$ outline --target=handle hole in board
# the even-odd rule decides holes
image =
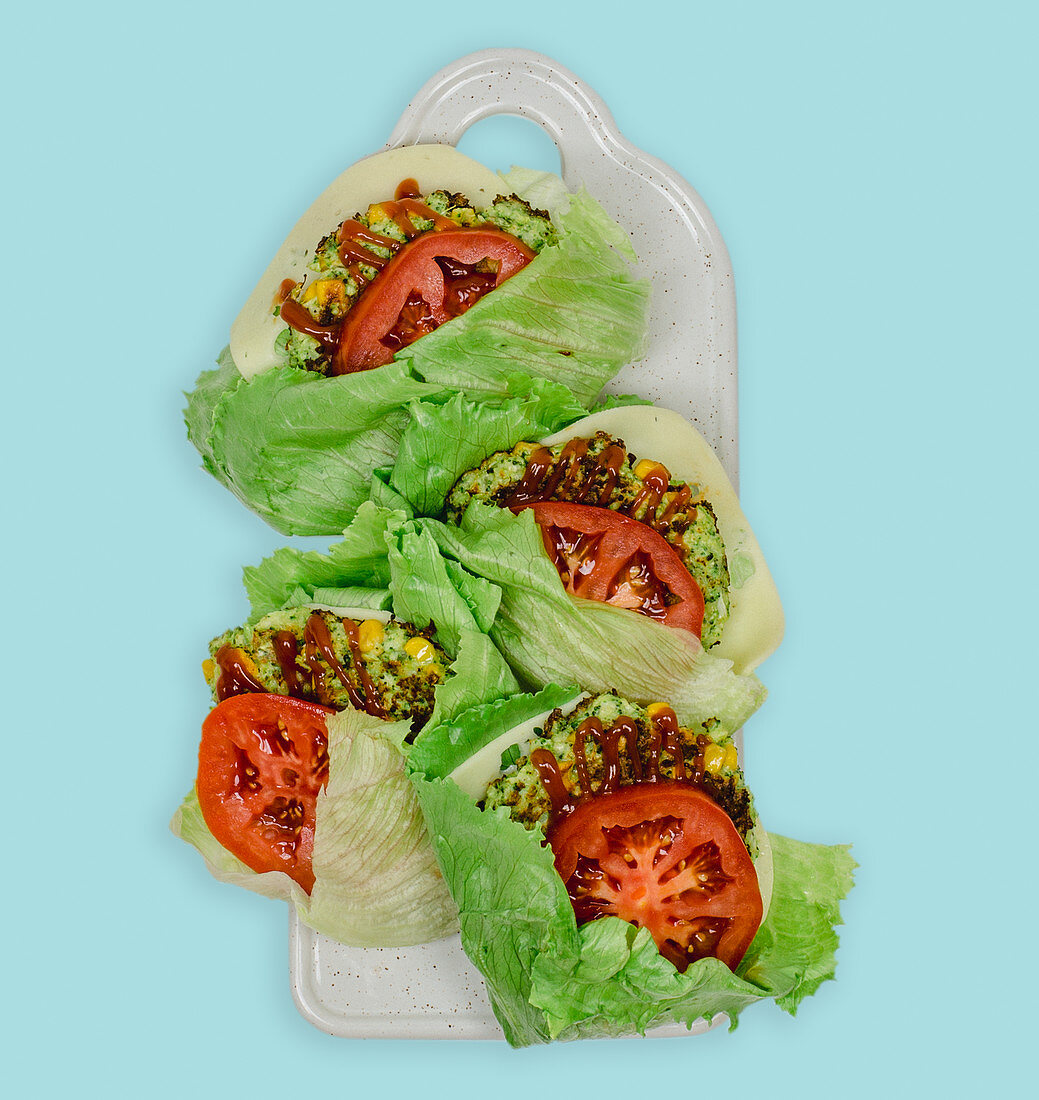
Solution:
[[[464,133],[457,146],[459,151],[493,170],[504,171],[516,166],[561,174],[561,162],[558,148],[552,139],[540,125],[526,118],[510,115],[497,115],[478,121]]]

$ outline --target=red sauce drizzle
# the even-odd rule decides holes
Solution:
[[[678,736],[677,718],[673,710],[667,708],[659,713],[651,722],[650,765],[647,781],[657,782],[664,778],[660,771],[660,752],[665,752],[673,759],[676,779],[687,779],[684,756]]]
[[[215,661],[220,670],[215,689],[218,702],[235,695],[252,692],[265,692],[265,688],[251,673],[245,665],[246,657],[242,650],[225,644],[215,655]]]
[[[365,245],[374,245],[388,249],[391,257],[407,243],[369,229],[356,219],[348,219],[341,224],[337,232],[340,258],[349,272],[363,286],[368,280],[355,266],[362,263],[380,270],[387,263],[390,257],[381,257],[370,251]],[[409,241],[419,234],[411,218],[415,217],[432,222],[434,231],[448,229],[456,230],[460,227],[450,219],[439,214],[414,197],[400,197],[396,200],[380,203],[381,210],[396,223]],[[415,181],[404,181],[405,185]]]
[[[282,305],[298,284],[292,278],[284,278],[281,283],[273,298],[272,307],[276,308]]]
[[[596,735],[601,742],[604,728],[598,719],[592,718],[584,721],[579,727],[575,736],[575,763],[580,791],[580,796],[585,799],[591,791],[591,786],[585,748],[585,743],[589,733]]]
[[[669,484],[670,476],[666,467],[657,463],[643,480],[643,487],[636,496],[629,510],[630,514],[634,515],[645,506],[650,513],[655,513]]]
[[[655,516],[651,525],[661,530],[668,526],[676,514],[690,502],[692,495],[692,491],[690,485],[686,484],[679,487],[672,498],[668,503],[663,512]]]
[[[279,631],[274,635],[273,646],[276,659],[286,684],[289,697],[305,698],[312,694],[320,699],[325,696],[324,671],[319,658],[330,667],[345,689],[352,707],[378,717],[386,716],[365,665],[360,650],[357,624],[348,619],[340,620],[346,634],[352,662],[361,684],[362,692],[358,692],[347,670],[338,659],[329,628],[319,612],[314,612],[308,617],[304,630],[304,660],[309,676],[298,665],[299,649],[295,635],[289,631]],[[217,652],[215,660],[221,671],[216,686],[218,702],[233,695],[250,692],[267,692],[267,688],[254,677],[245,666],[245,654],[239,649],[226,645]]]
[[[318,323],[306,308],[294,299],[289,298],[281,305],[280,318],[296,330],[317,340],[326,354],[331,354],[336,348],[340,330],[340,324],[326,326]]]
[[[354,269],[350,264],[362,262],[379,270],[388,262],[388,258],[377,255],[364,246],[373,245],[385,247],[393,253],[402,245],[396,239],[373,231],[357,220],[349,219],[340,225],[337,235],[339,243],[338,253],[343,264],[356,279],[366,282],[366,277]]]
[[[666,708],[651,719],[650,765],[648,773],[644,774],[637,747],[638,727],[630,717],[622,716],[605,729],[599,718],[590,717],[581,722],[575,734],[575,767],[580,792],[572,794],[564,782],[559,762],[552,752],[544,748],[536,749],[529,755],[551,804],[551,822],[574,811],[581,803],[597,796],[615,791],[621,786],[621,745],[622,739],[635,782],[656,782],[662,779],[659,763],[661,748],[675,760],[675,778],[689,779],[678,734],[677,718],[673,710]],[[603,769],[602,778],[597,787],[592,784],[587,757],[587,741],[590,736],[598,743]]]
[[[588,458],[590,439],[575,439],[567,442],[556,457],[548,447],[539,446],[530,455],[522,478],[506,501],[506,506],[516,510],[528,504],[550,500],[606,506],[616,485],[625,456],[624,448],[616,444],[609,444],[594,460],[594,465],[588,472],[582,487],[578,485],[583,462]],[[661,514],[656,514],[670,483],[670,472],[659,462],[643,480],[643,485],[629,506],[617,510],[660,531],[665,530],[677,513],[688,504],[693,496],[689,485],[678,487]]]
[[[589,439],[572,439],[565,444],[558,457],[554,457],[549,448],[543,446],[536,448],[529,457],[524,475],[506,503],[511,508],[518,508],[526,504],[553,499],[564,499],[568,501],[602,506],[607,502],[618,480],[620,468],[625,458],[624,448],[616,444],[609,445],[595,459],[595,466],[580,489],[578,483],[590,444]],[[597,490],[594,488],[601,475],[602,479]]]
[[[315,691],[320,692],[323,686],[323,673],[317,661],[318,656],[322,657],[341,682],[354,708],[381,717],[386,715],[375,697],[373,686],[362,661],[359,649],[357,627],[351,620],[341,620],[345,629],[354,667],[358,670],[364,695],[359,694],[347,671],[338,660],[329,629],[323,618],[316,611],[308,618],[304,633],[306,661],[310,667]]]
[[[304,689],[301,671],[297,665],[298,649],[297,639],[291,631],[280,631],[275,634],[273,641],[275,656],[287,686],[287,691],[290,696],[301,697]]]
[[[557,759],[548,749],[538,748],[531,753],[530,760],[538,772],[542,784],[552,804],[552,818],[573,812],[578,803],[573,798],[563,782]]]
[[[346,619],[341,621],[345,629],[353,663],[360,678],[366,701],[364,708],[369,714],[379,717],[386,717],[386,713],[379,702],[374,685],[369,675],[360,650],[358,624],[352,620]]]
[[[451,219],[438,213],[415,197],[406,197],[398,200],[394,203],[382,204],[384,209],[388,209],[389,215],[396,220],[402,213],[406,216],[416,216],[422,219],[432,221],[434,230],[457,229],[461,227]],[[412,230],[417,234],[417,230]]]

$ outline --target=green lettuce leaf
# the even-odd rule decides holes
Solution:
[[[193,790],[171,820],[171,831],[198,849],[212,874],[222,881],[292,903],[306,924],[342,943],[354,946],[403,946],[430,941],[451,934],[457,927],[456,907],[447,890],[429,844],[414,791],[405,773],[402,739],[410,727],[408,722],[390,723],[351,709],[328,717],[329,783],[317,803],[313,860],[315,883],[310,897],[283,872],[256,873],[218,844],[206,825]]]
[[[409,362],[415,375],[433,383],[474,393],[507,394],[509,377],[517,373],[564,383],[587,408],[618,369],[641,356],[649,296],[649,282],[633,280],[627,262],[635,258],[628,238],[586,192],[570,195],[568,210],[553,216],[560,242],[543,250],[531,263],[458,318],[399,352],[396,360]]]
[[[220,354],[217,370],[202,373],[188,399],[184,416],[188,435],[202,457],[203,467],[276,529],[289,534],[335,534],[342,530],[360,502],[368,497],[373,470],[392,465],[415,406],[438,403],[463,390],[482,400],[502,400],[543,382],[572,395],[583,408],[591,404],[607,380],[642,352],[649,284],[633,279],[627,265],[633,254],[626,236],[586,194],[570,196],[568,209],[556,218],[560,240],[473,308],[399,353],[394,362],[373,370],[327,378],[301,369],[279,366],[245,381],[238,373],[227,348]]]
[[[512,694],[466,710],[452,719],[436,725],[430,724],[416,737],[409,755],[409,765],[414,771],[447,777],[459,765],[495,739],[538,715],[564,705],[580,693],[574,686],[549,685],[534,695]]]
[[[509,819],[505,810],[483,811],[441,773],[458,762],[454,751],[444,748],[439,754],[442,763],[422,769],[439,755],[432,744],[408,763],[442,872],[458,906],[463,948],[485,977],[492,1005],[510,1043],[519,1046],[559,1039],[643,1033],[657,1024],[673,1021],[689,1025],[725,1012],[733,1023],[748,1004],[771,997],[790,1012],[823,981],[834,976],[839,903],[851,887],[854,863],[846,846],[824,847],[771,836],[775,878],[772,902],[766,920],[735,975],[717,960],[705,958],[680,975],[657,951],[649,933],[610,917],[579,927],[542,835]]]
[[[392,469],[388,467],[378,469],[374,471],[370,487],[370,500],[378,506],[394,511],[400,511],[404,513],[411,519],[414,515],[414,509],[410,502],[390,484]],[[413,409],[425,407],[417,404]]]
[[[220,357],[218,371],[203,372],[188,399],[185,420],[189,438],[203,456],[203,467],[275,528],[289,534],[331,534],[340,532],[359,504],[367,498],[373,469],[391,464],[410,416],[407,406],[415,400],[440,394],[443,387],[414,379],[405,364],[391,364],[373,371],[324,378],[311,372],[287,367],[266,371],[249,380],[241,379],[226,348]]]
[[[457,658],[450,666],[445,680],[436,686],[434,708],[425,728],[433,728],[480,704],[517,691],[518,685],[513,674],[490,638],[481,631],[465,628],[461,630]]]
[[[392,603],[392,595],[389,589],[350,586],[344,587],[315,588],[312,594],[302,602],[316,604],[332,608],[366,608],[376,610],[390,610]]]
[[[229,347],[225,347],[218,356],[217,369],[202,372],[197,379],[194,390],[185,395],[187,399],[184,416],[188,437],[202,457],[204,469],[223,483],[227,485],[228,475],[222,465],[213,438],[213,429],[218,405],[232,394],[243,381],[242,377],[232,359]]]
[[[749,982],[773,989],[779,1005],[793,1015],[802,1000],[816,991],[823,982],[834,977],[838,939],[835,928],[841,923],[839,903],[849,892],[853,884],[854,861],[848,845],[828,846],[809,844],[770,834],[770,838],[776,874],[768,918],[745,957],[741,971]]]
[[[391,574],[390,585],[395,610],[399,617],[421,627],[431,622],[436,623],[438,637],[450,654],[457,651],[462,629],[486,632],[494,620],[500,601],[500,591],[486,580],[464,573],[440,554],[437,544],[429,532],[418,528],[412,521],[398,525],[387,540],[387,555]]]
[[[544,553],[542,538],[530,511],[518,514],[476,501],[467,510],[460,529],[432,520],[417,521],[437,542],[442,552],[468,571],[500,588],[501,603],[490,634],[526,689],[553,683],[574,683],[591,692],[614,690],[639,702],[668,701],[684,725],[697,725],[713,717],[731,732],[739,728],[763,703],[766,691],[756,676],[735,674],[731,662],[707,653],[693,636],[603,603],[572,599],[561,586],[555,567]]]
[[[295,602],[329,602],[317,598],[317,592],[323,589],[357,587],[372,589],[387,589],[391,580],[386,539],[388,529],[404,521],[404,513],[388,510],[367,501],[361,504],[341,540],[330,547],[327,553],[283,547],[262,561],[260,565],[243,569],[243,579],[251,606],[250,622],[254,622],[265,615],[285,607],[296,592],[302,590],[309,598]]]
[[[444,680],[436,688],[431,724],[444,721],[470,707],[519,691],[519,683],[488,634],[500,601],[500,591],[489,582],[466,571],[441,554],[435,540],[408,520],[404,511],[386,509],[368,501],[361,505],[341,541],[332,545],[326,553],[283,547],[258,565],[242,571],[251,606],[250,623],[279,608],[314,603],[336,606],[387,607],[386,592],[393,616],[422,628],[431,622],[436,627],[437,637],[453,661]],[[352,592],[358,592],[360,603],[348,602]]]
[[[554,943],[566,958],[575,958],[580,950],[574,918],[562,881],[555,870],[550,849],[543,848],[538,835],[497,814],[483,814],[451,781],[413,777],[432,844],[447,885],[458,906],[462,947],[483,975],[491,1005],[508,1041],[516,1047],[550,1040],[547,1018],[529,1003],[534,965],[541,952]]]
[[[363,947],[398,946],[427,942],[450,934],[457,928],[457,911],[434,858],[414,792],[404,770],[403,738],[410,730],[410,722],[388,724],[361,712],[348,710],[329,717],[329,783],[318,799],[313,860],[316,881],[307,905],[299,911],[307,924],[341,942]]]
[[[523,439],[535,440],[553,433],[588,414],[567,389],[556,383],[538,380],[528,384],[523,395],[497,402],[476,403],[458,394],[443,405],[417,404],[413,407],[413,417],[403,434],[399,453],[389,477],[389,486],[408,501],[415,512],[422,515],[437,515],[457,478],[496,451],[510,448]]]
[[[498,589],[482,579],[466,573],[441,556],[433,537],[410,522],[398,525],[387,537],[394,614],[420,627],[434,622],[441,645],[456,659],[447,678],[436,688],[434,709],[426,728],[430,728],[473,706],[520,690],[514,675],[487,632],[496,615],[500,597]]]

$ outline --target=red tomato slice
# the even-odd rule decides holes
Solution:
[[[196,790],[205,822],[220,844],[256,872],[284,871],[310,893],[314,883],[312,862],[317,794],[327,783],[328,769],[326,716],[334,711],[317,704],[279,695],[254,693],[232,696],[217,705],[203,723]]]
[[[734,970],[750,945],[762,920],[763,906],[753,862],[737,830],[723,810],[693,784],[670,781],[627,786],[584,802],[549,829],[549,840],[579,924],[610,914],[650,931],[660,952],[681,971],[699,958],[714,956]]]
[[[628,608],[672,626],[686,629],[700,637],[704,613],[703,594],[676,551],[651,527],[613,510],[587,505],[550,501],[530,505],[541,530],[546,549],[555,564],[566,589],[574,595]]]
[[[346,315],[331,366],[334,374],[365,370],[391,362],[395,351],[470,308],[484,294],[500,285],[537,255],[516,237],[495,228],[429,231],[404,245],[385,265]]]

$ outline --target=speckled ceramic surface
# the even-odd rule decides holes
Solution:
[[[558,145],[564,181],[573,189],[584,186],[629,233],[639,258],[639,269],[654,285],[645,360],[622,371],[608,388],[615,393],[635,393],[684,414],[712,444],[732,480],[737,483],[736,313],[732,274],[727,251],[709,212],[694,190],[667,165],[635,148],[622,137],[603,101],[579,79],[545,56],[524,50],[487,50],[464,57],[438,73],[420,90],[392,132],[386,148],[423,143],[456,144],[471,125],[494,114],[518,115],[538,122]],[[290,913],[290,968],[293,993],[300,1012],[318,1028],[339,1036],[382,1038],[502,1038],[478,973],[463,954],[457,937],[406,949],[360,949],[341,946],[303,925]],[[658,1028],[653,1035],[690,1035],[684,1026]]]
[[[317,933],[298,920],[293,909],[290,915],[290,961],[293,995],[301,1014],[318,1028],[336,1036],[358,1038],[461,1039],[504,1039],[488,1001],[481,976],[462,951],[458,936],[408,948],[363,949],[347,947]],[[653,1037],[688,1036],[691,1032],[682,1025],[669,1025],[650,1032]],[[693,1028],[694,1035],[708,1029],[705,1023]]]
[[[486,117],[503,113],[522,116],[540,124],[558,145],[564,181],[573,189],[584,186],[629,233],[639,258],[638,271],[651,280],[653,288],[647,355],[641,362],[622,371],[607,389],[638,394],[686,415],[711,443],[735,484],[737,469],[736,316],[732,272],[727,250],[708,210],[693,188],[668,165],[634,147],[620,134],[607,107],[593,90],[548,57],[524,50],[487,50],[464,57],[435,75],[415,97],[393,131],[386,148],[422,143],[456,144],[468,128]]]

